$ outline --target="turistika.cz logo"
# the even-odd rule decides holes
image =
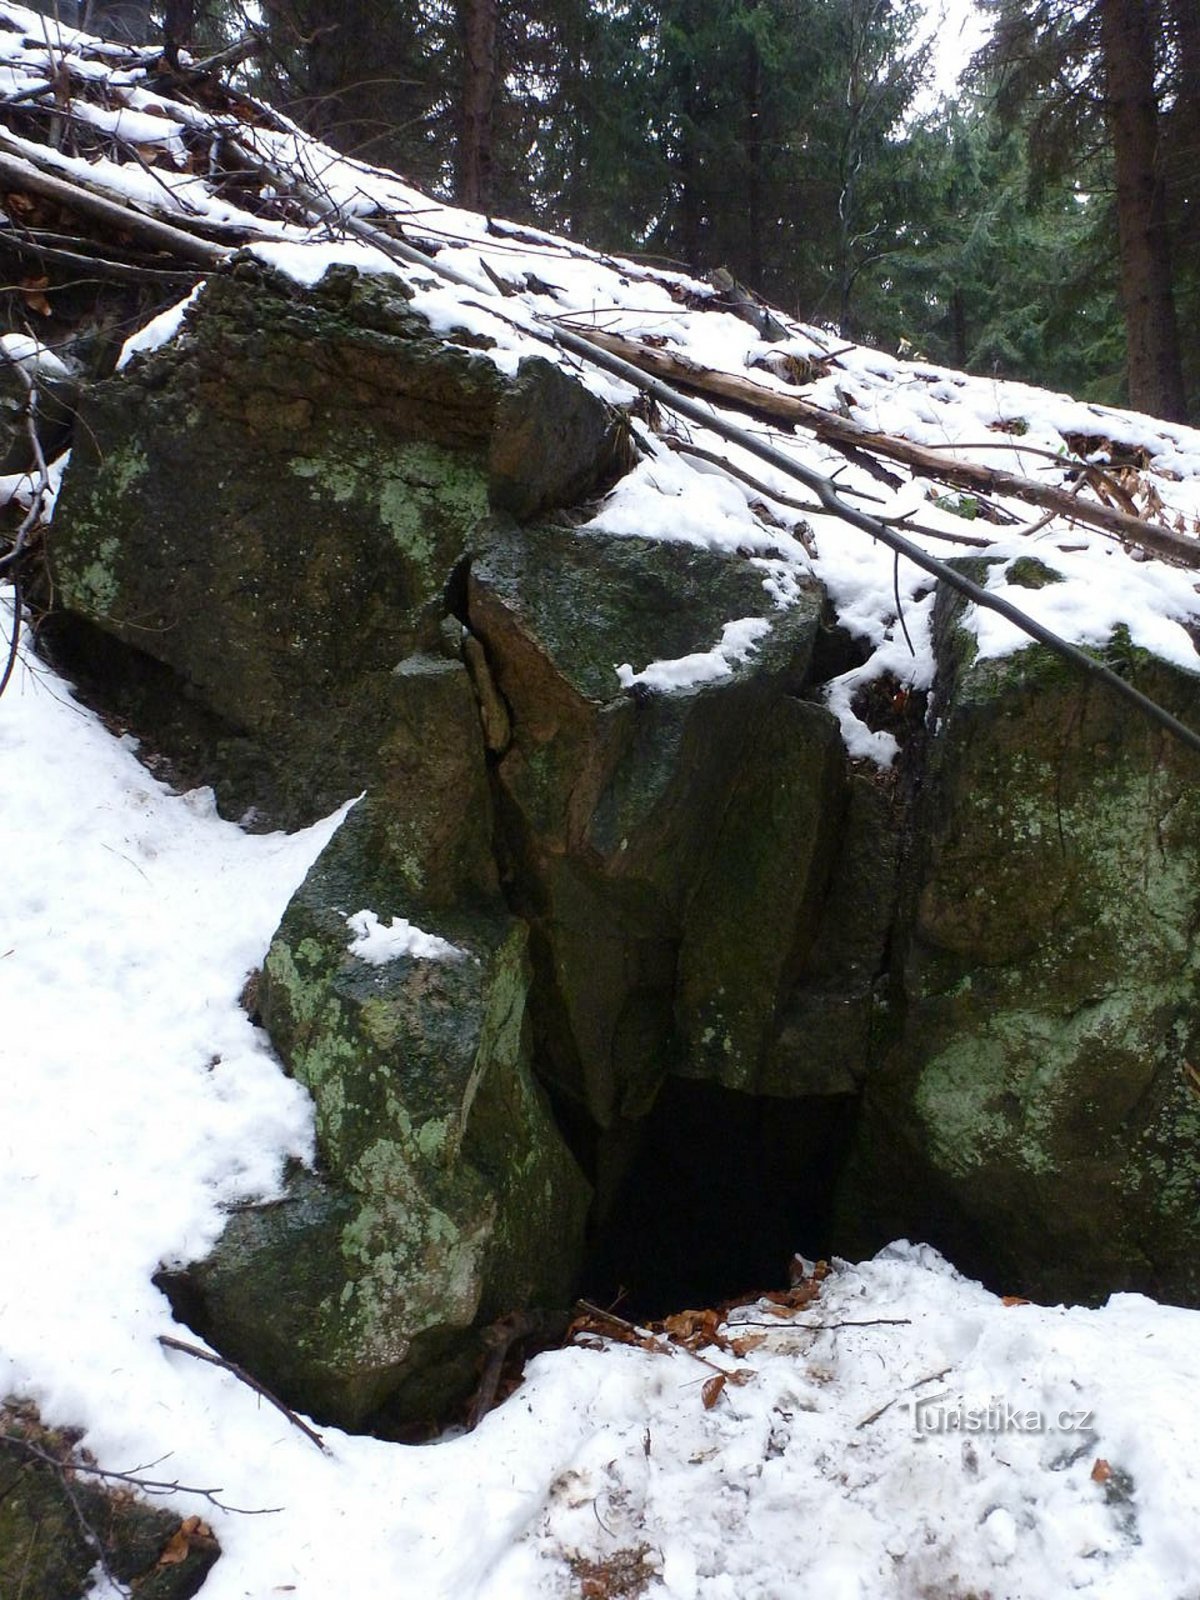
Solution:
[[[1080,1433],[1089,1431],[1093,1425],[1093,1411],[1079,1407],[1050,1411],[1020,1406],[996,1397],[981,1405],[970,1405],[960,1400],[948,1400],[944,1395],[910,1403],[913,1432],[919,1436],[950,1434],[1017,1434]]]

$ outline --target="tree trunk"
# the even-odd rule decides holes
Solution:
[[[748,41],[745,92],[747,183],[746,203],[748,236],[744,268],[750,287],[761,292],[763,288],[763,241],[765,210],[765,161],[763,135],[763,77],[761,56],[755,39],[752,35]]]
[[[107,39],[138,45],[151,43],[153,33],[149,0],[88,0],[81,7],[81,27]]]
[[[1168,13],[1171,36],[1175,53],[1172,107],[1163,119],[1165,152],[1164,173],[1169,202],[1174,204],[1173,220],[1185,230],[1183,238],[1177,233],[1174,239],[1176,249],[1194,248],[1200,240],[1200,9],[1195,0],[1169,0]]]
[[[168,62],[173,66],[178,64],[179,50],[189,45],[195,20],[195,0],[167,0],[164,9],[163,32],[165,52]]]
[[[498,0],[460,0],[459,16],[463,47],[463,71],[459,149],[458,201],[467,209],[485,211],[491,202],[493,166],[493,118],[499,74],[497,44]]]
[[[1147,0],[1101,0],[1100,10],[1106,114],[1113,145],[1116,180],[1121,286],[1127,345],[1127,369],[1131,405],[1166,419],[1184,420],[1186,407],[1176,319],[1164,183],[1159,160],[1159,134],[1153,37]]]

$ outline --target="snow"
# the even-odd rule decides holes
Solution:
[[[365,909],[345,919],[354,937],[347,947],[351,955],[371,965],[380,966],[405,957],[421,960],[456,960],[465,958],[465,952],[439,936],[428,933],[403,918],[392,918],[386,926],[374,911]]]
[[[692,653],[684,657],[652,662],[636,673],[628,662],[616,667],[619,684],[627,689],[639,684],[647,688],[666,692],[687,690],[732,676],[735,665],[748,659],[754,652],[760,639],[769,631],[770,623],[765,618],[751,617],[732,621],[724,625],[720,641],[709,651]]]
[[[0,349],[4,362],[20,366],[30,373],[49,378],[69,377],[69,368],[54,352],[29,335],[14,333],[0,334]]]
[[[216,231],[237,229],[256,257],[308,287],[336,264],[395,278],[397,289],[438,335],[481,352],[507,377],[532,354],[562,364],[605,400],[626,405],[635,397],[628,384],[564,351],[553,339],[556,326],[614,334],[824,408],[957,460],[1004,466],[1043,485],[1094,493],[1074,476],[1080,459],[1107,463],[1111,480],[1101,497],[1131,495],[1151,516],[1189,538],[1200,532],[1200,431],[992,378],[978,378],[833,339],[828,332],[778,315],[787,337],[767,344],[751,325],[716,305],[711,286],[695,278],[600,254],[542,231],[470,213],[420,193],[397,176],[325,148],[276,113],[262,124],[212,114],[145,88],[150,55],[100,44],[0,1],[0,16],[25,32],[0,31],[0,56],[17,92],[44,81],[48,51],[38,40],[59,36],[76,78],[105,81],[125,104],[81,113],[124,137],[154,138],[161,160],[152,168],[109,157],[88,161],[6,133],[6,146],[72,176],[100,180],[130,205],[171,219],[190,212]],[[634,423],[640,458],[585,524],[611,534],[687,542],[772,566],[763,579],[777,603],[788,604],[809,572],[827,586],[844,626],[861,640],[868,660],[826,691],[850,753],[886,766],[896,758],[896,739],[865,724],[854,710],[858,690],[888,674],[898,690],[926,690],[933,678],[926,577],[884,546],[814,508],[794,480],[704,427],[662,411],[656,432]],[[841,495],[862,510],[891,520],[930,555],[953,556],[962,537],[997,564],[1028,552],[1063,575],[1050,590],[1011,592],[998,565],[987,583],[1077,643],[1102,647],[1116,626],[1183,667],[1200,670],[1190,631],[1200,616],[1200,599],[1185,575],[1159,561],[1135,560],[1113,539],[999,493],[986,504],[890,463],[891,485],[802,429],[773,426],[713,404],[713,423],[736,424],[790,456],[798,466],[833,477]],[[248,162],[273,166],[293,181],[324,191],[331,213],[309,226],[245,210],[220,197],[200,175],[173,168],[183,127],[238,145]],[[428,264],[406,264],[341,225],[340,217],[399,226],[404,242],[430,255]],[[984,656],[1022,648],[1025,636],[1003,619],[967,610]],[[127,343],[124,360],[178,331],[169,318]],[[1120,464],[1140,451],[1136,472]]]
[[[123,371],[136,355],[148,354],[171,342],[179,334],[188,311],[199,301],[205,287],[203,279],[189,294],[145,323],[125,341],[116,361],[116,371]]]
[[[285,1161],[313,1159],[312,1107],[238,1003],[291,895],[346,810],[295,836],[249,836],[217,817],[209,791],[173,795],[145,772],[132,741],[104,727],[53,673],[24,653],[0,706],[6,857],[0,964],[7,1069],[0,1076],[0,1392],[35,1400],[48,1422],[79,1428],[100,1463],[214,1488],[220,1505],[181,1489],[170,1502],[213,1523],[223,1548],[203,1600],[384,1595],[425,1600],[567,1600],[591,1571],[639,1566],[649,1600],[896,1600],[975,1595],[996,1600],[1200,1600],[1200,1473],[1191,1436],[1200,1405],[1200,1314],[1121,1294],[1099,1309],[1004,1304],[923,1245],[896,1244],[870,1263],[838,1263],[815,1300],[795,1311],[760,1300],[729,1314],[726,1344],[690,1353],[657,1337],[638,1347],[597,1337],[532,1362],[523,1387],[473,1433],[416,1449],[325,1430],[326,1455],[233,1377],[158,1344],[175,1326],[152,1274],[208,1250],[232,1206],[278,1193]],[[69,52],[72,74],[118,86],[126,101],[92,126],[157,146],[164,165],[82,160],[6,135],[8,147],[109,185],[131,204],[167,218],[186,210],[243,229],[259,258],[306,285],[337,263],[389,274],[438,334],[467,343],[508,374],[529,354],[560,362],[607,400],[629,401],[630,388],[554,346],[553,319],[620,334],[969,460],[1000,462],[1043,483],[1073,487],[1074,448],[1120,472],[1120,452],[1142,450],[1148,462],[1124,486],[1187,536],[1200,516],[1200,432],[839,343],[796,322],[775,346],[733,315],[703,308],[709,286],[432,201],[396,177],[319,147],[296,130],[224,123],[142,88],[143,59],[0,2],[0,88],[11,94],[45,81],[53,50]],[[659,435],[635,425],[641,458],[585,522],[613,535],[689,542],[753,564],[775,605],[789,606],[815,574],[867,659],[826,687],[851,755],[887,766],[897,745],[855,713],[858,692],[886,674],[900,692],[932,684],[932,580],[881,544],[824,512],[784,473],[663,408]],[[737,421],[939,556],[961,554],[944,536],[982,538],[988,586],[1071,639],[1103,648],[1115,628],[1184,668],[1200,669],[1191,633],[1200,618],[1195,572],[1133,555],[1111,538],[998,495],[992,514],[966,519],[964,498],[895,466],[893,488],[814,437],[713,406],[712,419]],[[207,125],[325,185],[345,215],[388,214],[471,286],[393,260],[361,239],[248,213],[214,195],[200,176],[171,169],[180,128]],[[616,684],[687,693],[750,658],[768,622],[732,617],[707,652],[613,667]],[[371,963],[459,957],[440,937],[366,907],[347,916],[347,954]],[[191,295],[126,341],[121,364],[178,337]],[[1024,636],[993,612],[966,610],[984,657],[1021,649]],[[48,377],[68,368],[36,339],[5,335],[5,354]],[[1035,591],[1012,583],[1014,559],[1033,554],[1062,579]],[[762,364],[789,354],[811,366],[797,385]],[[3,498],[28,499],[37,485],[19,474],[0,483]]]

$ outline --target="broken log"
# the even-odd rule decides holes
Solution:
[[[1200,542],[1112,507],[1084,500],[1068,488],[1042,484],[1018,474],[972,462],[946,460],[939,451],[875,430],[797,396],[782,394],[738,375],[705,368],[683,356],[618,335],[573,323],[568,326],[571,333],[665,383],[722,402],[766,421],[790,423],[815,433],[817,438],[840,449],[855,449],[898,462],[923,475],[956,488],[992,495],[1008,495],[1099,530],[1177,564],[1200,568]]]

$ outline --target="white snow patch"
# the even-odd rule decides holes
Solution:
[[[54,352],[34,338],[24,334],[10,333],[0,336],[0,350],[5,361],[47,378],[58,378],[70,376],[70,369]]]
[[[366,909],[345,918],[354,937],[347,948],[352,955],[371,965],[380,966],[405,957],[423,960],[459,960],[465,957],[464,951],[439,936],[427,933],[403,918],[394,918],[385,926],[374,911]]]
[[[667,692],[687,690],[730,677],[736,664],[746,660],[755,650],[759,640],[771,629],[768,619],[752,617],[732,621],[724,625],[721,641],[709,651],[693,653],[683,657],[652,662],[636,673],[628,662],[616,667],[619,684],[627,689],[639,684],[651,689]]]
[[[127,339],[121,349],[116,364],[116,371],[124,370],[136,355],[147,354],[164,346],[176,337],[188,312],[199,301],[207,282],[201,281],[181,300],[157,314]]]
[[[397,264],[378,247],[354,238],[331,239],[323,235],[286,241],[260,240],[250,246],[251,252],[259,259],[303,286],[311,287],[318,283],[332,266],[350,266],[368,275],[395,275],[399,270]]]

